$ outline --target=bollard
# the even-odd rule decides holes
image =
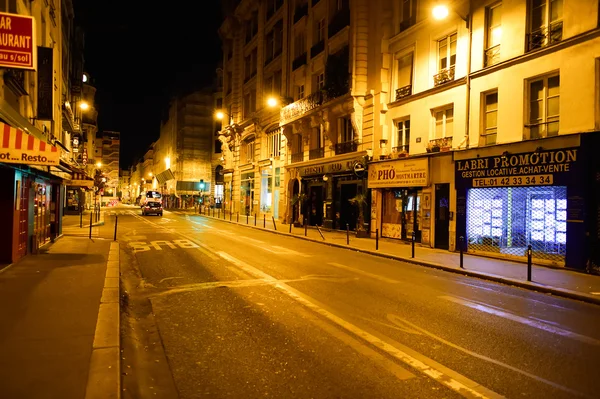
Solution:
[[[307,235],[307,222],[308,221],[304,220],[305,234],[306,237]]]
[[[83,212],[81,209],[80,214],[80,228],[82,228],[82,220]]]
[[[230,223],[232,220],[232,212],[230,209]]]
[[[378,250],[379,246],[379,239],[378,228],[376,228],[376,250]]]
[[[320,229],[318,225],[315,225],[319,233],[323,240],[325,240],[325,238]]]
[[[263,217],[263,228],[266,228],[266,214],[264,214]]]
[[[276,223],[274,217],[275,216],[272,216],[273,226],[274,226],[274,230],[277,231]]]
[[[93,220],[92,222],[93,217],[93,213],[94,212],[90,213],[90,218],[89,233],[89,237],[91,240],[92,234],[92,228]]]
[[[349,245],[349,225],[347,222],[346,226],[347,238],[347,245]]]
[[[249,224],[249,214],[248,213],[246,214],[247,218],[247,224]]]
[[[459,240],[459,248],[460,258],[459,256],[460,262],[460,268],[463,269],[464,269],[463,258],[464,237],[460,235]]]
[[[527,252],[527,281],[531,281],[532,277],[532,246],[530,245],[528,245]]]
[[[237,212],[236,215],[236,223],[239,223],[239,212]]]
[[[218,214],[218,218],[220,218],[221,214],[221,210],[219,207]]]
[[[116,241],[117,237],[117,230],[118,220],[118,216],[115,215],[115,220],[114,237],[114,241]]]
[[[254,226],[257,226],[257,215],[255,212],[254,222]]]
[[[415,233],[413,230],[412,235],[412,256],[410,257],[415,258]]]
[[[290,222],[289,225],[289,234],[293,233],[292,232],[292,224],[294,223]]]

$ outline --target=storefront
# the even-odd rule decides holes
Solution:
[[[379,199],[372,208],[375,217],[381,221],[380,226],[381,236],[384,237],[405,240],[412,240],[413,234],[417,242],[422,242],[422,230],[429,231],[431,203],[431,194],[422,190],[429,185],[429,157],[370,163],[369,168],[368,188],[375,190],[374,197]],[[381,202],[380,215],[377,215],[377,202]]]
[[[587,154],[582,142],[587,139],[582,135],[565,136],[481,149],[468,150],[455,153],[455,174],[457,194],[457,239],[462,236],[469,252],[488,254],[501,257],[526,259],[527,249],[531,246],[532,256],[536,262],[578,268],[585,268],[587,239],[586,228],[586,208],[590,203],[588,184],[592,183],[584,166]]]
[[[240,174],[240,215],[252,215],[256,212],[255,205],[256,205],[254,197],[254,183],[255,174],[253,169],[250,171],[242,171]]]

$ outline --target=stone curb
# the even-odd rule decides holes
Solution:
[[[524,281],[498,275],[465,269],[456,268],[433,262],[428,262],[399,256],[387,253],[363,249],[302,236],[291,234],[287,232],[267,229],[251,224],[245,224],[209,216],[203,215],[198,215],[212,220],[212,219],[276,234],[283,235],[295,238],[335,247],[369,254],[375,256],[391,259],[454,273],[474,277],[527,289],[570,299],[578,300],[583,302],[600,305],[600,297],[594,296],[571,290],[555,287],[533,282]]]
[[[85,399],[119,399],[121,395],[120,350],[120,290],[119,286],[120,272],[119,242],[111,242],[110,246],[104,283],[96,327],[90,364]]]

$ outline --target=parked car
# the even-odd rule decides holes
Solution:
[[[148,201],[142,208],[142,214],[143,216],[151,214],[155,214],[161,216],[163,215],[163,208],[161,203],[156,201]]]

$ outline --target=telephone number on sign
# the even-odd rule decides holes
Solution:
[[[517,186],[553,185],[553,175],[530,175],[528,176],[505,177],[489,178],[483,178],[473,179],[473,187],[494,187]]]

